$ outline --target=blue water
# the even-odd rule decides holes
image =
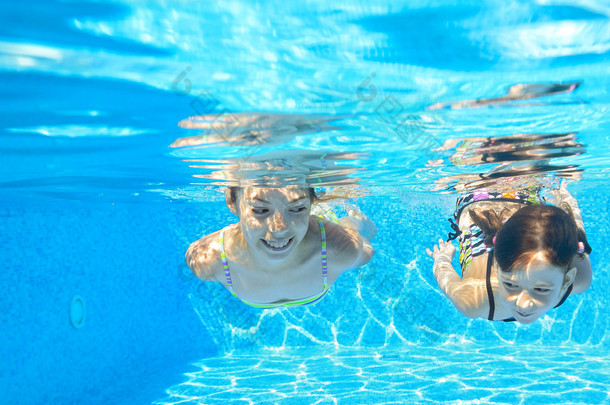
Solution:
[[[438,403],[610,403],[609,326],[605,316],[610,285],[605,237],[609,208],[610,9],[605,1],[405,2],[271,2],[93,2],[32,1],[2,3],[0,29],[0,257],[6,265],[0,277],[0,399],[11,404],[68,403]],[[447,139],[522,134],[575,133],[579,152],[551,158],[546,178],[551,183],[560,176],[578,179],[569,188],[579,200],[593,254],[594,283],[585,294],[570,297],[564,305],[530,326],[466,319],[455,310],[436,286],[425,250],[446,233],[459,181],[493,170],[497,164],[452,165],[449,152],[434,150]],[[376,255],[368,265],[343,275],[323,301],[313,307],[259,311],[241,304],[219,286],[198,282],[183,262],[189,243],[236,220],[224,204],[222,173],[239,157],[308,154],[312,168],[319,152],[342,154],[330,179],[314,167],[307,180],[342,181],[359,185],[356,203],[377,225]],[[205,111],[230,117],[245,113],[263,114],[275,141],[254,147],[242,144],[204,148],[170,148],[174,141],[200,132],[179,127],[178,122]],[[434,104],[503,96],[512,84],[582,81],[577,90],[519,103],[462,109],[429,109]],[[85,315],[76,328],[69,318],[74,296],[83,298]],[[324,115],[335,128],[319,123],[297,130],[297,119],[317,120]]]

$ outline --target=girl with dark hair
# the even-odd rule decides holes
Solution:
[[[206,236],[191,244],[186,253],[187,264],[200,280],[219,282],[234,296],[249,305],[261,308],[308,305],[320,301],[343,272],[359,267],[369,262],[374,252],[368,238],[374,236],[377,227],[355,207],[348,211],[349,216],[336,220],[329,220],[311,214],[312,205],[317,198],[313,188],[295,186],[280,188],[248,187],[228,187],[225,194],[227,207],[239,218],[238,222]]]
[[[434,276],[441,289],[461,313],[471,318],[484,318],[490,320],[517,321],[524,324],[530,324],[565,301],[569,295],[583,292],[588,289],[592,278],[591,264],[588,256],[591,252],[585,233],[580,210],[576,201],[567,190],[564,182],[559,190],[551,194],[555,206],[541,196],[539,187],[533,187],[515,192],[499,192],[477,191],[458,198],[452,226],[454,233],[450,233],[447,242],[439,241],[432,251],[427,248],[427,252],[434,260]],[[459,237],[462,278],[453,268],[451,263],[456,250],[450,241]]]

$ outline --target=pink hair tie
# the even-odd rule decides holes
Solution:
[[[578,252],[576,253],[583,254],[585,251],[585,247],[583,242],[578,242]]]
[[[492,242],[495,246],[496,242],[496,236],[494,236],[492,240]]]

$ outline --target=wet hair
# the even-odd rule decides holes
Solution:
[[[524,206],[502,223],[507,214],[503,211],[498,212],[491,210],[471,210],[470,215],[473,221],[486,235],[485,244],[489,247],[494,246],[494,256],[497,263],[503,272],[510,272],[521,266],[525,266],[535,254],[542,252],[548,262],[567,271],[571,261],[578,252],[578,243],[582,241],[585,247],[584,253],[590,254],[592,249],[588,243],[584,231],[578,228],[573,216],[559,208],[551,205],[536,204]],[[496,237],[495,245],[493,238]]]
[[[235,204],[237,201],[237,196],[240,189],[243,189],[243,187],[229,186],[231,187],[228,187],[230,194],[230,198],[231,202]],[[308,190],[309,196],[311,203],[313,203],[319,199],[317,195],[316,194],[315,189],[309,186]]]

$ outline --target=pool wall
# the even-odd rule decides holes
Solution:
[[[170,381],[180,382],[180,374],[191,360],[215,354],[217,350],[189,303],[179,273],[184,267],[183,242],[177,238],[176,228],[181,227],[180,210],[152,205],[126,204],[119,208],[110,204],[90,204],[42,198],[47,204],[28,204],[25,199],[22,206],[0,209],[3,262],[7,264],[1,276],[4,290],[0,300],[0,317],[2,326],[0,372],[0,397],[3,403],[20,404],[65,403],[146,403],[162,394],[163,385]],[[86,317],[79,330],[72,326],[70,320],[70,302],[78,294],[86,306]]]

